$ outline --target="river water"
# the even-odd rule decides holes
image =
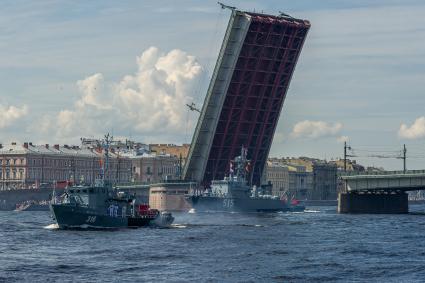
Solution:
[[[169,229],[157,229],[147,228],[110,231],[65,231],[53,229],[48,212],[0,212],[0,281],[57,282],[280,282],[425,282],[425,276],[425,205],[410,206],[413,212],[407,215],[345,215],[337,214],[334,207],[315,207],[301,213],[249,214],[230,213],[176,214],[176,225]]]

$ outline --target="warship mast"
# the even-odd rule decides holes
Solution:
[[[104,139],[102,142],[101,146],[103,150],[103,156],[101,160],[101,169],[100,178],[101,186],[103,186],[110,181],[106,179],[106,175],[108,171],[109,167],[109,151],[110,145],[113,139],[113,135],[112,137],[109,133],[107,134],[106,134]]]

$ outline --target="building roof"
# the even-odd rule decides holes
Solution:
[[[54,146],[46,144],[47,145],[34,145],[30,143],[19,144],[17,143],[12,143],[8,145],[3,145],[0,150],[0,154],[14,154],[18,155],[33,154],[56,155],[69,155],[78,156],[93,157],[97,157],[101,154],[93,150],[86,148],[81,148],[77,146],[71,146],[63,145],[65,146],[54,145]]]
[[[134,150],[127,150],[125,151],[116,151],[115,154],[121,156],[119,157],[124,157],[132,159],[149,158],[170,158],[174,157],[175,159],[175,156],[170,154],[150,152],[142,151],[142,152]]]

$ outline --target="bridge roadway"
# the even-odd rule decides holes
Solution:
[[[387,171],[374,173],[351,175],[344,175],[340,177],[344,182],[345,188],[347,192],[393,192],[397,191],[402,192],[417,190],[425,190],[425,170],[410,170],[405,172],[401,171]]]

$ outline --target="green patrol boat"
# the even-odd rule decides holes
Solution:
[[[107,181],[104,178],[108,163],[108,158],[109,144],[111,140],[106,134],[104,147],[105,157],[105,162],[103,162],[100,177],[93,186],[73,186],[65,189],[65,193],[58,199],[54,192],[50,206],[52,216],[60,229],[73,229],[96,228],[106,229],[115,228],[152,226],[159,227],[167,227],[171,225],[175,218],[168,212],[160,212],[155,209],[151,209],[148,204],[137,204],[135,197],[114,187]]]

